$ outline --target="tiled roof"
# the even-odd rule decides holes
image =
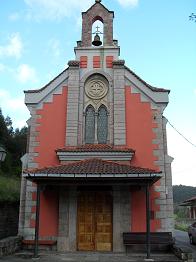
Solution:
[[[191,198],[184,201],[183,203],[194,201],[196,201],[196,196],[192,197]]]
[[[135,167],[123,164],[119,164],[114,162],[101,160],[102,159],[90,159],[88,160],[80,161],[54,167],[45,168],[33,170],[34,171],[27,171],[24,173],[37,174],[65,174],[63,175],[70,174],[122,174],[158,174],[162,173],[157,171],[145,168]]]
[[[196,198],[196,196],[192,197],[191,198],[186,200],[179,205],[181,206],[195,206]]]
[[[87,145],[77,146],[70,146],[60,149],[55,150],[58,152],[120,152],[132,153],[136,152],[132,149],[126,147],[118,146],[113,146],[105,144],[85,144]]]

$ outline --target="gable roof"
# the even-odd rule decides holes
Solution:
[[[184,201],[179,205],[181,206],[195,206],[196,204],[196,196],[192,197]]]
[[[87,160],[70,163],[65,165],[61,165],[53,167],[48,167],[24,172],[27,174],[42,175],[46,174],[48,175],[53,175],[62,174],[64,175],[75,174],[82,175],[80,174],[90,175],[88,174],[94,175],[99,174],[112,175],[110,174],[116,175],[116,174],[120,175],[124,175],[124,174],[128,175],[135,174],[140,175],[138,174],[147,175],[156,174],[160,174],[162,173],[155,170],[154,170],[146,168],[136,167],[123,164],[119,164],[115,162],[110,161],[106,161],[99,159],[94,158],[96,159],[89,159]]]
[[[89,9],[84,12],[82,12],[82,15],[87,13],[97,5],[103,6],[101,7],[104,8],[107,12],[112,13],[113,13],[113,18],[114,16],[114,11],[111,11],[104,6],[101,2],[95,2]]]

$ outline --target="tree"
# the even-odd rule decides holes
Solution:
[[[196,14],[192,13],[189,17],[189,20],[191,20],[196,22]]]
[[[28,128],[26,127],[22,127],[24,128],[14,130],[12,126],[12,121],[10,117],[6,117],[6,119],[3,115],[0,107],[0,144],[4,146],[7,152],[7,155],[5,160],[2,164],[2,170],[5,175],[15,175],[19,176],[21,173],[21,163],[20,158],[21,158],[24,153],[25,155],[26,149],[27,136]]]

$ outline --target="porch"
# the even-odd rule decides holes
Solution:
[[[58,193],[58,203],[59,207],[58,218],[58,233],[56,237],[58,251],[102,251],[125,252],[125,247],[123,241],[123,232],[130,232],[132,215],[131,212],[131,190],[136,191],[143,191],[144,195],[143,201],[144,207],[143,213],[145,217],[146,247],[147,257],[150,258],[150,219],[151,215],[150,202],[150,187],[161,178],[160,172],[142,168],[138,168],[97,159],[93,159],[47,169],[37,170],[30,173],[26,173],[25,177],[29,180],[37,184],[37,193],[35,233],[35,256],[38,255],[39,240],[43,240],[40,233],[50,218],[45,216],[45,224],[40,225],[40,212],[42,212],[42,207],[46,208],[46,204],[40,206],[40,196],[46,192],[50,192],[53,190]],[[54,196],[48,203],[51,209]],[[54,240],[54,238],[46,240]]]

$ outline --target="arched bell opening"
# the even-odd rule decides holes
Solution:
[[[92,22],[92,46],[101,46],[103,45],[104,33],[104,28],[103,19],[100,17],[98,16],[94,18]]]

